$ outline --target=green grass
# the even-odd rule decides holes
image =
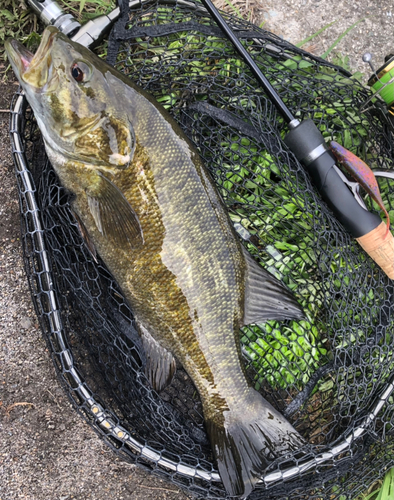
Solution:
[[[391,468],[386,474],[383,479],[375,483],[369,488],[367,492],[359,496],[356,500],[394,500],[394,468]]]
[[[107,14],[116,8],[117,5],[115,0],[63,0],[59,2],[66,11],[74,15],[75,18],[82,24],[95,17],[102,15]]]
[[[16,38],[33,51],[38,47],[40,39],[36,32],[42,29],[36,16],[26,5],[23,0],[17,2],[14,0],[1,0],[0,13],[0,61],[6,59],[4,48],[4,41],[8,38]],[[93,17],[109,13],[117,6],[115,0],[69,0],[59,0],[59,4],[64,8],[66,12],[72,13],[78,21],[83,24]]]
[[[27,7],[22,3],[18,3],[13,0],[2,0],[0,11],[0,60],[5,58],[4,45],[4,41],[9,37],[16,38],[24,43],[28,46],[34,46],[39,38],[36,34],[37,26],[37,19]]]

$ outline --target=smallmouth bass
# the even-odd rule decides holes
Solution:
[[[256,263],[240,244],[223,203],[195,148],[167,112],[148,94],[84,47],[71,41],[54,27],[45,29],[40,46],[34,56],[16,40],[8,40],[5,46],[9,59],[33,110],[43,137],[48,156],[61,182],[73,195],[73,209],[84,229],[83,234],[90,249],[94,247],[120,286],[134,313],[146,353],[145,374],[158,392],[171,382],[177,358],[188,372],[200,394],[207,430],[222,480],[228,494],[245,497],[249,494],[270,461],[303,445],[302,436],[246,381],[238,334],[241,326],[270,319],[302,318],[302,311],[291,293],[275,278]]]

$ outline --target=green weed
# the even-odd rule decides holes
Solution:
[[[368,492],[364,494],[359,496],[356,500],[393,500],[394,496],[394,468],[391,468],[386,474],[383,480],[381,480],[374,484],[369,488]]]
[[[30,42],[38,37],[35,34],[37,30],[37,19],[36,17],[23,1],[16,2],[15,0],[2,0],[0,11],[0,60],[5,58],[4,45],[5,40],[10,37],[15,38],[23,42]]]

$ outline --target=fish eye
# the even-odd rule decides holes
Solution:
[[[86,64],[82,62],[77,62],[72,65],[71,70],[71,74],[75,81],[79,83],[85,82],[89,80],[90,78],[91,72],[90,67]]]
[[[80,67],[76,64],[74,64],[71,71],[73,78],[78,82],[82,82],[83,80],[84,74]]]

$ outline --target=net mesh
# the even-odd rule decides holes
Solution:
[[[198,2],[145,3],[123,10],[108,39],[108,61],[156,97],[167,108],[199,150],[225,202],[240,239],[253,257],[291,289],[308,315],[304,321],[272,321],[242,328],[241,342],[247,372],[256,389],[293,423],[309,444],[305,449],[272,462],[250,499],[354,499],[394,464],[392,437],[393,414],[391,390],[393,365],[393,284],[338,223],[314,189],[304,169],[284,145],[285,124],[252,75]],[[179,364],[173,383],[158,395],[144,377],[145,354],[135,327],[132,311],[99,256],[97,263],[85,246],[70,206],[70,195],[61,186],[46,157],[39,130],[26,103],[20,111],[20,151],[27,157],[28,171],[17,168],[26,269],[36,310],[62,383],[73,404],[120,456],[157,473],[200,498],[226,498],[206,434],[200,398],[187,374]],[[294,115],[301,120],[311,116],[325,137],[339,142],[376,169],[392,170],[393,138],[388,120],[377,101],[362,109],[370,94],[344,70],[311,55],[248,22],[225,15],[231,26]],[[394,180],[379,179],[380,190],[388,211],[394,210]],[[370,211],[380,212],[368,196],[364,199]]]

